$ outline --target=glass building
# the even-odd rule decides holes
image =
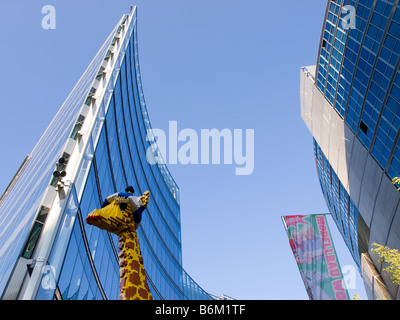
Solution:
[[[400,176],[400,58],[400,6],[398,0],[333,0],[327,2],[316,65],[301,69],[301,111],[302,117],[313,136],[314,150],[319,179],[325,199],[334,220],[362,275],[368,297],[372,299],[383,297],[394,299],[400,299],[399,287],[393,284],[388,274],[381,271],[384,267],[376,254],[371,253],[372,244],[377,243],[396,249],[400,249],[400,226],[399,185],[393,185],[391,179]]]
[[[150,289],[154,299],[182,300],[187,299],[213,299],[182,268],[181,224],[178,187],[164,164],[150,164],[145,156],[159,156],[152,132],[141,83],[138,54],[136,7],[132,7],[129,14],[123,15],[90,64],[31,153],[24,162],[0,199],[0,292],[2,299],[20,299],[33,300],[62,299],[84,300],[119,299],[118,236],[88,225],[85,221],[86,216],[101,204],[108,195],[125,190],[126,185],[132,185],[137,196],[147,190],[151,192],[150,201],[138,230],[139,240]]]

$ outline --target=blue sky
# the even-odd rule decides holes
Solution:
[[[212,0],[76,1],[5,0],[0,3],[0,29],[2,72],[0,80],[0,141],[3,151],[0,155],[0,193],[4,190],[27,154],[31,151],[65,99],[123,13],[128,13],[131,4],[137,5],[140,67],[146,102],[153,128],[168,130],[169,121],[177,121],[179,130],[190,128],[200,133],[200,129],[255,129],[255,168],[251,176],[235,176],[235,165],[168,165],[181,191],[183,267],[206,291],[218,295],[223,293],[239,299],[308,299],[281,221],[281,215],[326,213],[327,209],[318,181],[313,154],[312,137],[301,118],[299,92],[300,67],[315,64],[326,2],[318,0],[284,1],[248,0]],[[355,265],[330,216],[329,221],[341,265]],[[56,30],[44,30],[41,25],[43,6],[50,4],[56,8]],[[366,298],[361,278],[357,276],[356,289],[349,291]]]

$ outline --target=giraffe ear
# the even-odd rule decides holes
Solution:
[[[140,198],[141,201],[143,206],[147,206],[149,201],[150,192],[148,191],[146,191]]]

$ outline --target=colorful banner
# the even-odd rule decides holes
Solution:
[[[289,239],[290,244],[307,291],[310,300],[348,300],[349,296],[344,284],[343,277],[330,232],[326,220],[325,215],[296,215],[292,216],[284,216],[282,217]]]

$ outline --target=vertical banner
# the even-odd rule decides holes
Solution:
[[[343,280],[343,276],[336,253],[331,235],[326,220],[325,215],[295,215],[291,216],[283,216],[282,219],[289,238],[289,242],[294,255],[308,294],[311,300],[348,300],[349,296]]]

